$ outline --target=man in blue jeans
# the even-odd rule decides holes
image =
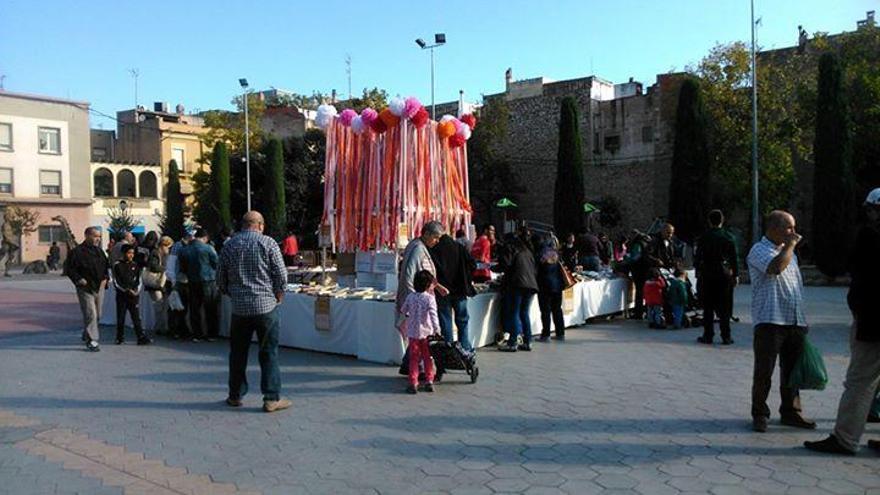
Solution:
[[[453,317],[458,333],[458,340],[466,351],[473,351],[473,345],[470,339],[468,328],[469,318],[467,310],[467,298],[472,297],[475,293],[472,282],[472,274],[476,267],[476,263],[462,243],[456,242],[452,237],[444,234],[434,246],[429,249],[436,270],[437,282],[448,290],[448,294],[444,296],[437,294],[438,317],[444,340],[450,343],[454,342]]]
[[[240,407],[244,396],[248,390],[246,375],[248,353],[253,333],[257,333],[259,345],[259,359],[261,370],[261,390],[263,394],[263,411],[273,412],[291,407],[291,401],[280,397],[281,380],[278,362],[279,320],[278,307],[283,299],[287,276],[284,260],[278,245],[271,237],[263,235],[264,220],[261,214],[251,210],[242,218],[242,231],[227,241],[223,248],[218,277],[218,284],[222,293],[231,297],[232,313],[230,335],[229,395],[225,402],[232,407]]]

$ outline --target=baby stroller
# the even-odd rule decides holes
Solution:
[[[439,382],[448,370],[460,370],[465,371],[470,378],[471,383],[475,383],[479,375],[479,367],[477,366],[475,353],[466,351],[459,342],[449,343],[445,341],[442,337],[429,337],[429,348],[436,368],[435,375],[435,380]]]

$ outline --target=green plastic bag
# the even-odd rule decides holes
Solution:
[[[803,351],[795,364],[789,379],[789,387],[802,390],[824,390],[828,381],[828,374],[820,351],[805,336],[804,340]]]

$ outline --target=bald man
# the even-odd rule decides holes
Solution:
[[[281,387],[281,376],[277,358],[280,325],[278,305],[282,302],[288,274],[277,241],[263,234],[264,220],[260,212],[250,211],[242,218],[242,231],[228,240],[222,251],[218,276],[218,284],[222,293],[230,297],[232,305],[230,337],[229,393],[226,403],[231,407],[240,407],[248,388],[246,373],[249,348],[254,331],[258,336],[261,373],[261,390],[263,394],[263,411],[274,412],[291,407],[291,402],[280,397]]]
[[[764,238],[753,246],[747,258],[752,288],[752,301],[751,308],[754,327],[754,364],[751,408],[754,432],[763,432],[767,430],[770,412],[767,402],[776,361],[779,356],[781,374],[780,383],[781,404],[779,409],[782,424],[798,428],[815,429],[816,423],[802,416],[798,390],[788,387],[789,378],[795,363],[803,351],[804,341],[807,331],[803,298],[803,283],[795,248],[802,237],[796,232],[795,218],[788,212],[778,210],[770,213],[767,219]]]

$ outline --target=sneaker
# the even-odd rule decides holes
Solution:
[[[237,399],[229,397],[225,400],[226,405],[227,405],[231,407],[240,407],[244,404],[240,398]]]
[[[433,383],[429,382],[424,385],[423,389],[425,392],[432,393],[435,391]]]
[[[96,341],[90,340],[87,344],[87,350],[93,352],[99,352],[100,350],[100,346],[98,342]]]
[[[803,416],[798,415],[793,415],[791,416],[784,416],[780,419],[782,424],[788,426],[805,429],[816,429],[816,422],[802,417]]]
[[[841,445],[837,438],[832,434],[827,438],[823,440],[814,442],[808,441],[804,441],[804,447],[810,450],[832,454],[853,456],[857,453],[850,450]]]
[[[212,337],[206,337],[203,339],[205,342],[209,342],[209,343],[217,341],[216,340],[216,338]]]
[[[710,345],[714,343],[712,338],[708,338],[704,336],[701,336],[696,339],[698,343]]]
[[[525,343],[517,346],[517,350],[523,351],[525,352],[529,352],[532,350],[529,343]]]
[[[406,390],[406,392],[409,394],[414,395],[418,393],[417,387],[415,385],[409,384]]]
[[[146,337],[139,338],[136,345],[141,346],[150,345],[154,342],[151,338],[144,336]]]
[[[557,341],[564,342],[565,340],[565,336],[563,335],[558,335],[553,338]]]
[[[516,352],[518,348],[514,345],[503,345],[498,348],[499,351],[504,352]]]
[[[537,342],[545,343],[551,340],[549,335],[543,335],[536,339]]]
[[[763,433],[767,431],[768,427],[768,419],[763,417],[753,418],[752,430],[756,432]]]
[[[193,337],[190,339],[192,343],[199,343],[203,340],[198,337]]]
[[[726,346],[734,344],[734,343],[733,339],[729,338],[725,338],[727,339],[722,339],[722,345],[724,345]]]
[[[117,345],[121,345],[125,343],[125,342],[124,338],[118,338],[115,340],[115,344]]]
[[[292,401],[285,399],[264,401],[263,406],[263,411],[269,413],[270,413],[286,409],[292,406]]]

